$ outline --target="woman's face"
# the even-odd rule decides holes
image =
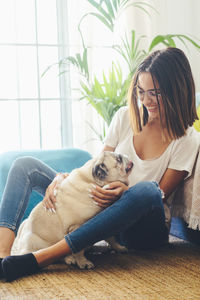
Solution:
[[[161,113],[162,111],[162,101],[159,86],[155,81],[155,88],[154,86],[152,78],[150,73],[148,72],[144,72],[139,75],[138,79],[137,88],[137,94],[140,101],[146,108],[148,112],[149,120],[149,121],[155,119],[159,119],[159,107],[157,101],[157,97],[159,102]]]

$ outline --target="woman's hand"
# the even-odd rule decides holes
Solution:
[[[66,173],[62,174],[63,173],[58,173],[50,185],[47,187],[45,195],[42,201],[43,205],[46,210],[50,210],[52,212],[56,213],[56,205],[55,207],[56,200],[55,191],[58,185],[59,184],[70,174]]]
[[[111,205],[117,200],[120,198],[124,191],[128,190],[129,187],[125,184],[119,181],[115,181],[117,182],[113,182],[107,185],[102,188],[98,186],[94,186],[96,187],[90,191],[90,197],[92,197],[95,203],[99,206],[105,208]]]

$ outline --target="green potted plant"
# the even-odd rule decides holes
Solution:
[[[95,10],[95,12],[89,12],[82,17],[79,23],[78,28],[81,37],[82,45],[82,52],[77,53],[73,56],[66,57],[58,62],[59,66],[63,68],[67,64],[74,66],[81,75],[80,86],[80,100],[86,99],[94,108],[103,119],[104,123],[103,129],[101,133],[96,132],[100,140],[103,140],[105,133],[105,128],[108,127],[116,111],[122,106],[127,105],[127,91],[132,77],[139,63],[152,51],[159,45],[175,47],[178,40],[186,46],[189,43],[193,44],[196,49],[200,50],[200,45],[188,35],[178,34],[157,35],[152,40],[146,50],[141,48],[141,40],[147,38],[144,36],[136,37],[136,32],[132,30],[129,38],[126,33],[121,39],[121,44],[111,46],[113,50],[117,52],[123,59],[128,68],[128,74],[123,75],[122,67],[118,61],[114,61],[106,76],[103,70],[101,78],[97,78],[97,76],[91,76],[88,64],[88,48],[85,44],[84,37],[81,30],[82,21],[90,15],[96,18],[104,26],[110,31],[113,32],[117,17],[126,9],[131,6],[141,9],[144,13],[149,14],[147,8],[155,10],[152,6],[145,2],[141,2],[130,0],[87,0]],[[60,73],[61,76],[65,71],[65,70]]]

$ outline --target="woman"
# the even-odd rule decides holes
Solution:
[[[0,215],[0,249],[1,265],[0,270],[1,276],[10,281],[24,275],[36,272],[61,257],[78,252],[100,240],[115,235],[120,243],[129,248],[146,249],[163,245],[168,239],[170,218],[168,203],[169,197],[181,182],[191,174],[199,146],[195,131],[192,126],[193,122],[197,118],[195,104],[195,88],[191,70],[188,60],[183,52],[176,48],[168,48],[164,50],[158,50],[151,54],[140,64],[131,84],[129,92],[129,105],[120,109],[113,118],[105,143],[103,150],[114,151],[127,155],[134,163],[134,167],[130,177],[130,188],[120,182],[111,183],[106,191],[98,186],[92,190],[91,195],[96,203],[106,209],[73,232],[66,235],[64,239],[52,246],[29,254],[18,256],[9,256],[14,237],[23,215],[32,187],[44,194],[47,189],[43,202],[46,208],[55,210],[55,199],[53,195],[54,183],[50,183],[57,173],[37,160],[29,158],[18,159],[14,164],[10,172],[1,204]]]

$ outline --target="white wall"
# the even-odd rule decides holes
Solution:
[[[159,34],[183,34],[190,35],[199,39],[198,43],[200,44],[200,0],[151,0],[147,2],[157,9],[158,13],[151,10],[151,18],[146,15],[142,12],[133,8],[127,9],[126,18],[126,28],[134,28],[139,35],[146,34],[150,41],[155,36]],[[178,47],[180,47],[186,54],[190,62],[192,69],[196,85],[196,90],[200,92],[200,51],[198,52],[194,47],[194,46],[187,43],[188,49],[181,43],[177,42]]]

